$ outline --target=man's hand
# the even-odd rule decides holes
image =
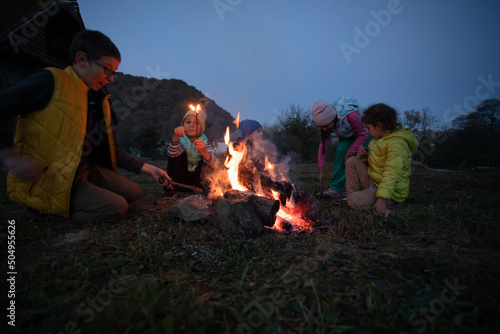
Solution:
[[[164,187],[168,187],[169,185],[168,181],[171,181],[171,179],[168,175],[164,170],[149,164],[145,163],[141,169],[141,172],[148,174],[153,177],[154,180]]]

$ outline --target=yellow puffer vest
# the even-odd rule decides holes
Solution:
[[[54,91],[50,102],[44,109],[32,112],[18,118],[14,146],[20,155],[34,160],[43,168],[35,181],[23,182],[10,173],[7,180],[7,192],[11,200],[46,213],[66,216],[70,216],[70,200],[72,184],[80,161],[86,132],[88,101],[88,88],[71,67],[67,67],[64,71],[56,68],[47,68],[54,75]],[[107,96],[103,101],[103,109],[111,155],[111,164],[116,171],[114,144],[109,105]]]

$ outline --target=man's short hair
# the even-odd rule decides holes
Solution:
[[[70,49],[70,55],[73,63],[76,59],[76,54],[80,51],[85,52],[87,56],[96,59],[101,56],[107,56],[115,58],[121,61],[121,56],[119,51],[115,44],[111,41],[109,37],[98,31],[92,30],[82,30],[75,35],[71,44]]]

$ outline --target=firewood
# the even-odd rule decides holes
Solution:
[[[168,184],[173,186],[174,188],[175,189],[183,191],[185,191],[197,193],[203,193],[203,191],[201,188],[180,183],[172,181],[168,181]]]
[[[286,201],[292,195],[293,189],[291,182],[285,181],[274,180],[268,175],[260,172],[260,180],[262,189],[266,190],[267,189],[271,189],[279,193],[279,199],[282,206],[286,205]]]
[[[255,209],[257,213],[263,222],[265,226],[272,227],[276,219],[276,215],[280,208],[280,201],[270,199],[265,197],[254,195],[250,197],[250,201]]]
[[[276,219],[276,215],[279,210],[280,205],[279,201],[256,195],[248,191],[229,190],[223,197],[218,199],[216,204],[214,222],[215,226],[221,229],[225,235],[230,236],[239,235],[256,237],[264,230],[264,226],[272,227]]]
[[[229,199],[247,202],[251,205],[253,209],[258,215],[262,221],[265,226],[272,227],[274,224],[276,217],[276,215],[280,208],[280,202],[272,199],[261,196],[256,195],[249,191],[240,191],[232,189],[224,193],[224,198]]]
[[[291,197],[293,191],[293,187],[291,183],[287,181],[273,179],[267,172],[260,172],[255,168],[249,169],[242,165],[239,165],[239,172],[238,176],[239,182],[252,191],[256,191],[257,189],[261,188],[264,193],[271,195],[271,189],[279,194],[279,200],[282,206],[286,205],[286,201]]]

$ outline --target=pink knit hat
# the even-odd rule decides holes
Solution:
[[[334,120],[336,116],[336,112],[333,106],[327,102],[322,100],[314,103],[312,109],[312,119],[316,126],[322,127],[327,125]]]

